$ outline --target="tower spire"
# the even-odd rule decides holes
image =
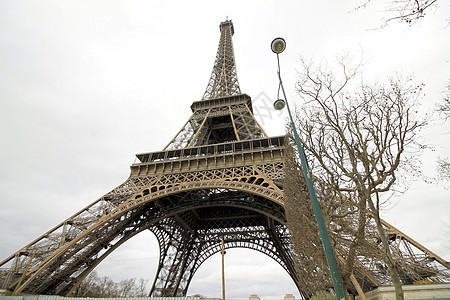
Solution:
[[[203,96],[202,100],[210,99],[227,96],[237,95],[241,93],[237,77],[234,53],[232,41],[232,36],[234,33],[234,28],[231,20],[227,20],[220,24],[221,35],[214,65],[206,90]]]

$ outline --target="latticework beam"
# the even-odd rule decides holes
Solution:
[[[237,77],[234,53],[232,40],[232,36],[234,33],[233,25],[231,21],[224,21],[220,25],[221,36],[213,69],[205,92],[202,99],[210,99],[227,96],[236,95],[241,93]]]

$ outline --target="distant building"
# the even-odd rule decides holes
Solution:
[[[259,296],[254,294],[252,295],[250,295],[249,300],[261,300]]]
[[[419,299],[423,300],[442,299],[450,299],[450,283],[440,283],[438,284],[427,284],[405,285],[402,286],[404,294],[404,299]],[[395,288],[392,286],[381,286],[376,289],[369,292],[365,293],[366,299],[371,300],[395,300]],[[362,297],[358,296],[355,298],[358,300],[362,299]]]
[[[286,294],[284,297],[284,300],[295,300],[295,299],[294,295],[290,294]]]

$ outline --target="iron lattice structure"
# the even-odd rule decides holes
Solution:
[[[151,230],[157,238],[160,248],[160,258],[156,276],[150,294],[154,296],[185,296],[191,280],[201,264],[212,255],[219,252],[222,239],[226,248],[242,247],[252,249],[268,255],[284,268],[304,296],[309,296],[299,288],[308,278],[294,262],[296,255],[292,251],[290,233],[287,226],[283,189],[288,141],[286,136],[268,137],[254,118],[251,99],[248,95],[241,94],[237,78],[231,37],[234,32],[232,21],[220,23],[221,37],[212,75],[202,100],[194,102],[191,107],[193,114],[177,134],[162,151],[137,154],[139,162],[132,165],[130,177],[122,184],[33,241],[1,262],[0,287],[18,293],[70,295],[87,275],[105,258],[127,240],[145,230]],[[405,281],[435,280],[442,281],[448,280],[448,263],[385,222],[395,257],[400,261]],[[354,274],[356,278],[349,290],[354,290],[357,286],[367,290],[390,282],[384,263],[360,255]]]
[[[220,26],[221,36],[213,70],[205,92],[203,96],[203,100],[216,98],[233,95],[239,95],[241,93],[237,77],[236,67],[234,53],[232,39],[234,32],[234,28],[231,21],[221,22]]]

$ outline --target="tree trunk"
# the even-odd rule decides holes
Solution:
[[[364,200],[358,204],[359,209],[358,226],[357,233],[354,240],[350,246],[349,252],[346,261],[344,272],[344,286],[346,286],[351,275],[353,271],[353,268],[356,255],[356,251],[360,244],[363,239],[364,241],[365,235],[366,213],[366,201]]]
[[[391,254],[387,238],[385,231],[378,214],[371,199],[368,199],[368,203],[370,208],[374,213],[374,217],[383,247],[385,261],[388,266],[393,284],[395,289],[396,297],[397,300],[404,300],[404,295],[402,287],[402,283],[399,276],[393,259]]]

